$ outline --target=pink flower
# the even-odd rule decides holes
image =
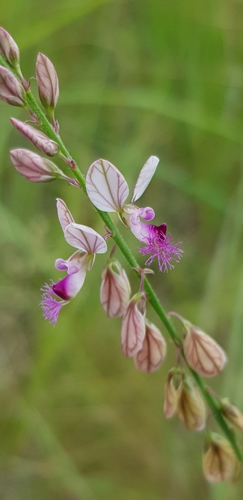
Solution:
[[[93,163],[88,170],[86,178],[86,187],[88,195],[93,204],[100,210],[107,212],[117,212],[121,221],[130,228],[135,237],[146,246],[139,248],[139,251],[144,255],[150,255],[145,264],[149,265],[157,258],[159,271],[167,271],[174,267],[173,262],[178,262],[183,252],[179,247],[180,243],[174,243],[171,234],[166,235],[167,226],[165,222],[159,226],[144,223],[152,220],[155,216],[155,212],[151,207],[139,208],[134,204],[142,195],[153,177],[159,161],[157,157],[151,156],[147,161],[141,170],[134,188],[132,199],[132,203],[128,204],[125,203],[129,194],[129,188],[125,179],[119,170],[112,164],[109,161],[100,159]]]
[[[63,230],[66,241],[77,250],[69,259],[65,260],[60,258],[56,260],[55,265],[56,269],[67,272],[67,276],[57,283],[45,284],[42,290],[43,294],[41,304],[43,310],[44,318],[56,324],[60,310],[73,298],[74,298],[83,286],[86,276],[86,271],[92,269],[94,262],[96,253],[104,253],[108,250],[105,240],[95,231],[91,228],[87,226],[76,224],[71,214],[63,200],[57,198],[57,211],[59,220]]]

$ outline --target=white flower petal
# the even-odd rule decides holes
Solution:
[[[99,159],[91,165],[87,173],[86,180],[86,187],[88,196],[94,205],[100,210],[108,212],[119,212],[122,208],[129,194],[129,189],[126,180],[117,168],[107,160]]]
[[[135,186],[132,199],[132,203],[133,203],[140,198],[146,189],[152,178],[156,170],[159,160],[156,156],[151,156],[144,165],[141,170]]]
[[[67,242],[72,246],[89,254],[104,253],[107,251],[107,245],[105,241],[96,231],[91,228],[87,226],[74,223],[70,223],[66,228],[64,235]]]
[[[71,213],[67,207],[64,201],[58,198],[56,203],[58,216],[63,231],[65,231],[66,227],[71,223],[75,221],[74,220]]]

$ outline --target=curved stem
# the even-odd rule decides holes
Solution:
[[[201,377],[188,366],[184,356],[183,349],[181,349],[182,355],[186,364],[191,374],[199,388],[213,413],[216,420],[233,448],[238,459],[243,462],[243,458],[237,445],[234,436],[222,415],[212,395],[208,392],[207,387]],[[36,115],[40,123],[39,128],[51,139],[58,143],[61,152],[67,159],[71,160],[72,158],[59,135],[53,129],[45,115],[36,102],[30,89],[26,93],[27,108]],[[161,320],[175,344],[182,346],[182,342],[173,325],[160,303],[158,298],[147,278],[145,276],[144,283],[144,287],[147,294],[149,302]],[[123,254],[128,263],[140,279],[140,275],[136,270],[139,266],[131,251],[124,240],[122,236],[110,217],[108,213],[95,209],[111,232],[113,239]],[[81,185],[85,194],[87,195],[85,183],[85,178],[76,165],[72,170],[73,174]],[[14,73],[13,69],[7,64],[3,64]],[[2,65],[2,58],[0,54],[0,62]]]

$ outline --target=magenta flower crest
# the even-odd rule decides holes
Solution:
[[[130,204],[125,204],[129,194],[129,187],[124,177],[118,169],[107,160],[99,159],[91,165],[87,173],[86,180],[86,187],[88,195],[93,204],[100,210],[107,212],[117,212],[121,221],[128,227],[129,227],[134,235],[145,246],[138,249],[142,254],[149,256],[145,264],[150,265],[157,258],[159,271],[167,271],[175,266],[173,263],[179,261],[183,252],[179,247],[180,243],[174,243],[172,236],[166,233],[167,227],[166,222],[158,226],[151,224],[147,224],[143,221],[151,221],[155,216],[155,212],[151,207],[139,208],[134,204],[143,194],[150,182],[156,170],[159,160],[156,156],[151,156],[147,161],[141,170],[134,188],[132,199]]]
[[[52,280],[50,285],[45,284],[42,290],[43,294],[41,304],[43,311],[44,317],[55,324],[56,324],[60,310],[80,291],[84,283],[86,276],[86,271],[91,270],[97,253],[105,253],[107,250],[107,245],[104,239],[94,230],[90,227],[75,223],[73,218],[64,201],[57,198],[57,210],[58,216],[66,241],[73,247],[78,250],[66,260],[58,258],[55,263],[55,267],[60,271],[66,271],[67,276],[55,284]]]

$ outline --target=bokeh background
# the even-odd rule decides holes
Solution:
[[[216,338],[228,353],[229,361],[225,370],[211,385],[223,396],[230,396],[234,403],[243,409],[242,315],[243,293],[243,155],[242,142],[243,120],[243,4],[241,0],[36,0],[10,0],[1,4],[1,25],[11,33],[21,49],[22,69],[26,79],[34,75],[36,54],[41,51],[53,61],[59,75],[61,92],[57,113],[63,139],[84,173],[95,159],[103,157],[113,162],[124,174],[132,188],[141,167],[151,154],[159,156],[160,162],[155,178],[141,200],[141,206],[152,205],[156,211],[156,223],[166,221],[175,239],[183,241],[184,257],[175,269],[167,274],[156,273],[151,280],[166,310],[176,310]],[[57,257],[67,258],[72,251],[64,240],[56,215],[55,198],[60,197],[66,201],[77,222],[93,226],[97,231],[104,232],[101,221],[81,192],[59,181],[44,185],[32,185],[18,175],[9,161],[9,148],[30,146],[10,125],[10,115],[24,120],[28,117],[23,111],[0,102],[0,159],[1,177],[0,236],[1,261],[0,272],[1,334],[0,357],[0,453],[1,467],[0,498],[4,500],[195,500],[238,500],[241,496],[243,483],[209,486],[202,477],[201,460],[204,434],[188,432],[177,419],[166,421],[163,415],[163,387],[168,370],[175,364],[176,354],[173,344],[168,340],[168,356],[163,366],[156,374],[146,375],[135,370],[133,363],[122,355],[119,341],[120,321],[106,318],[99,301],[99,288],[105,256],[98,257],[82,291],[69,306],[63,309],[56,329],[43,319],[39,305],[40,289],[44,282],[60,277],[53,264]],[[132,249],[137,253],[137,242],[125,228],[121,229]],[[167,335],[150,307],[147,314]],[[133,292],[137,290],[138,282],[130,271]]]

